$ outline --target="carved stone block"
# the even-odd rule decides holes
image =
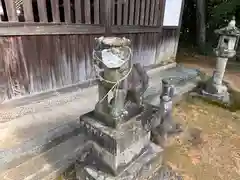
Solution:
[[[143,128],[141,119],[140,115],[130,119],[125,123],[121,124],[117,129],[106,126],[99,121],[95,120],[93,111],[85,115],[80,118],[81,125],[81,129],[90,140],[92,142],[94,151],[94,155],[98,157],[102,162],[104,164],[110,169],[110,171],[116,175],[122,171],[137,158],[145,151],[146,147],[148,147],[150,143],[150,131]]]

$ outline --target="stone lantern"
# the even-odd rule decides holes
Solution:
[[[212,98],[225,102],[229,103],[229,95],[227,89],[227,88],[223,83],[223,79],[228,59],[234,57],[236,54],[236,49],[240,33],[239,29],[235,26],[236,22],[235,21],[235,17],[233,17],[233,19],[229,22],[228,26],[214,31],[218,36],[219,34],[219,41],[217,46],[214,50],[215,55],[217,56],[216,67],[216,68],[210,81],[206,84],[206,89],[202,90],[202,94],[206,96],[210,96]]]

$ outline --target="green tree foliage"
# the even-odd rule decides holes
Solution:
[[[213,47],[215,46],[217,42],[217,38],[215,34],[214,35],[214,30],[222,27],[227,25],[229,21],[234,15],[236,18],[237,25],[240,29],[240,0],[205,0],[206,2],[206,38],[207,36],[206,48],[211,52]],[[184,46],[187,44],[191,45],[196,47],[197,34],[196,19],[196,0],[185,0],[185,4],[183,18],[181,34],[181,41]]]
[[[208,2],[207,12],[209,17],[208,22],[210,26],[211,27],[213,28],[222,24],[222,25],[227,23],[226,22],[230,20],[233,15],[236,16],[237,22],[240,22],[240,0],[212,0]]]

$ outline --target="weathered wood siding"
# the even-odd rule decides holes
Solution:
[[[1,38],[0,47],[1,45],[0,51],[1,57],[0,61],[2,65],[2,76],[8,82],[5,86],[8,90],[7,97],[10,98],[27,94],[32,94],[49,90],[63,87],[82,82],[94,77],[91,62],[91,51],[93,47],[94,36],[80,35],[64,35],[62,36],[33,36],[13,37]]]
[[[179,36],[179,29],[163,29],[163,30],[160,36],[157,48],[158,52],[155,63],[158,64],[166,63],[170,61],[170,62],[175,60],[176,55],[178,46]]]
[[[83,83],[95,78],[94,72],[91,59],[94,46],[94,38],[105,35],[113,35],[130,38],[132,42],[133,62],[139,62],[145,66],[164,64],[174,60],[176,54],[178,42],[180,26],[172,27],[163,27],[163,15],[165,4],[165,0],[151,0],[150,4],[148,0],[118,0],[114,1],[108,0],[61,1],[51,0],[28,0],[24,1],[12,0],[0,0],[3,4],[4,14],[0,17],[1,21],[0,24],[0,102],[7,100],[57,89]],[[16,14],[16,9],[20,9],[23,13],[19,15]],[[19,5],[15,7],[14,2],[18,2]]]
[[[57,35],[53,36],[30,36],[8,37],[0,37],[0,51],[1,85],[2,99],[10,99],[19,96],[38,93],[64,87],[83,82],[95,78],[91,59],[94,46],[94,38],[99,36],[97,35]],[[130,38],[132,41],[133,62],[139,62],[145,66],[162,63],[167,60],[175,57],[176,45],[176,30],[163,30],[162,34],[156,33],[121,34],[117,36],[124,36]]]

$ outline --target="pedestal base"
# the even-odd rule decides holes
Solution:
[[[130,165],[121,173],[116,176],[113,176],[110,174],[95,168],[96,167],[90,166],[85,166],[85,167],[80,164],[76,167],[77,177],[78,180],[87,180],[85,179],[94,180],[131,180],[146,179],[152,175],[157,169],[161,167],[162,163],[162,156],[161,154],[163,150],[158,146],[152,143],[150,143],[147,147],[145,151]]]
[[[201,95],[215,101],[217,101],[221,103],[228,104],[230,104],[230,96],[228,92],[226,91],[222,93],[215,93],[215,94],[207,92],[208,91],[202,90],[201,93]]]
[[[149,147],[151,142],[150,139],[150,130],[144,129],[142,120],[141,115],[136,116],[128,121],[122,124],[116,129],[106,126],[95,118],[94,114],[95,113],[91,112],[87,114],[80,117],[80,122],[81,126],[81,130],[89,139],[89,143],[92,150],[92,154],[100,163],[106,167],[106,173],[111,174],[117,176],[122,173],[125,169],[137,159],[145,153]]]
[[[227,87],[223,84],[219,82],[219,84],[214,83],[214,76],[213,78],[208,81],[207,81],[205,89],[202,89],[201,91],[201,95],[215,101],[217,101],[221,103],[228,104],[230,103],[230,99]]]

